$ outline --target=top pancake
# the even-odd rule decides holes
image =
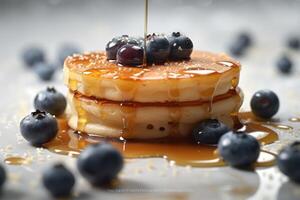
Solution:
[[[163,65],[156,65],[144,67],[130,67],[120,66],[113,62],[107,60],[104,52],[100,52],[86,53],[82,55],[74,55],[67,58],[64,65],[64,72],[65,82],[70,90],[79,92],[86,96],[91,96],[102,99],[118,101],[155,102],[190,101],[207,100],[215,96],[227,93],[233,87],[235,88],[238,84],[240,69],[240,64],[236,61],[224,54],[215,54],[207,52],[194,51],[191,56],[191,60],[179,62],[168,62]]]

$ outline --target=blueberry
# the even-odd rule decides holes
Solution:
[[[195,142],[197,142],[199,144],[217,144],[222,135],[230,131],[229,127],[228,127],[224,124],[220,122],[216,119],[208,119],[199,123],[193,130],[193,135]]]
[[[52,79],[55,72],[55,67],[53,65],[45,63],[38,63],[34,65],[34,69],[40,79],[44,81],[50,81]]]
[[[39,47],[36,47],[32,46],[34,47],[29,47],[23,50],[22,54],[22,58],[24,62],[28,67],[32,67],[36,64],[41,62],[45,62],[45,54],[43,50]]]
[[[6,176],[6,172],[5,168],[1,165],[0,166],[0,189],[2,189],[7,177]]]
[[[127,35],[121,35],[123,36],[113,38],[112,40],[107,43],[106,48],[106,55],[108,60],[116,60],[117,58],[117,53],[120,48],[127,44],[138,45],[139,47],[142,43],[140,38],[136,38],[130,37]]]
[[[107,143],[101,143],[97,144],[91,145],[84,150],[79,156],[77,161],[77,165],[80,173],[92,184],[96,186],[101,186],[110,183],[113,179],[117,177],[118,174],[121,170],[123,166],[123,158],[119,151],[117,150],[111,145]]]
[[[60,164],[56,164],[56,165],[50,167],[46,169],[43,173],[42,177],[42,181],[44,186],[50,193],[53,197],[58,198],[68,197],[71,196],[72,191],[75,184],[75,178],[72,172],[67,169],[64,165]]]
[[[142,37],[130,37],[129,40],[129,44],[132,44],[137,45],[143,47],[144,47],[144,38]]]
[[[142,47],[135,45],[128,44],[123,46],[118,50],[117,55],[117,63],[122,65],[125,66],[139,66],[143,64],[144,52]]]
[[[169,58],[172,60],[182,60],[189,59],[191,54],[193,50],[193,43],[190,38],[186,37],[188,36],[183,35],[179,32],[173,32],[168,38],[170,45],[170,53]]]
[[[287,46],[292,49],[296,50],[300,49],[300,38],[294,37],[290,37],[292,38],[289,38],[287,42]]]
[[[58,129],[58,124],[56,120],[53,116],[48,113],[37,110],[37,111],[33,112],[29,115],[22,119],[20,123],[20,129],[21,133],[26,140],[30,142],[33,146],[41,146],[41,145],[50,141],[57,135]]]
[[[250,104],[252,111],[257,117],[268,119],[272,117],[278,112],[280,103],[279,104],[279,100],[277,96],[273,91],[269,90],[259,90],[261,91],[257,91],[252,97]]]
[[[234,43],[234,44],[230,46],[229,50],[231,55],[238,57],[243,56],[245,53],[246,49],[242,43]]]
[[[147,63],[152,64],[162,64],[167,61],[168,58],[170,54],[170,47],[168,39],[165,36],[161,35],[152,34],[147,37],[146,51],[147,59]]]
[[[226,162],[230,165],[234,167],[238,167],[240,168],[244,167],[248,167],[252,165],[258,159],[260,151],[260,146],[258,142],[254,137],[243,132],[233,133],[235,132],[229,132],[224,135],[221,138],[218,144],[218,150],[220,155],[224,160]]]
[[[286,56],[282,56],[277,62],[277,67],[280,72],[284,74],[288,74],[291,73],[291,72],[293,65],[292,61]]]
[[[67,103],[65,98],[63,94],[59,92],[54,88],[52,87],[48,87],[47,89],[42,91],[37,94],[34,100],[34,105],[35,109],[42,110],[40,111],[45,111],[53,115],[58,116],[62,115],[64,113]]]
[[[237,42],[241,44],[245,47],[247,47],[251,46],[253,42],[250,34],[245,32],[241,33],[240,33],[237,38]]]
[[[252,44],[253,43],[251,37],[248,33],[244,32],[239,34],[236,39],[230,47],[229,50],[231,54],[238,57],[244,55],[248,47],[250,47]]]
[[[300,164],[300,142],[298,141],[296,141],[282,149],[278,156],[277,161],[278,168],[279,168],[281,172],[287,176],[293,181],[299,183],[300,183],[300,172],[299,168]]]
[[[64,62],[66,58],[67,57],[77,53],[81,53],[82,51],[80,47],[74,44],[68,43],[64,43],[66,44],[62,44],[58,50],[58,60],[60,65],[63,66]]]

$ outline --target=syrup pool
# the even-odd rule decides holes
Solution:
[[[59,119],[60,131],[56,138],[49,143],[45,144],[44,147],[53,152],[74,157],[78,156],[82,150],[91,144],[102,142],[109,142],[122,153],[124,157],[128,159],[133,158],[142,158],[161,157],[173,162],[177,165],[199,167],[211,167],[224,166],[225,164],[219,156],[217,150],[216,146],[200,145],[193,143],[191,139],[175,138],[144,140],[126,140],[122,138],[116,139],[109,139],[92,136],[76,132],[69,128],[65,119]],[[258,123],[247,122],[248,118],[242,115],[242,117],[235,120],[243,124],[237,123],[235,129],[243,129],[258,139],[262,145],[270,144],[278,140],[278,136],[276,132],[269,128]],[[261,151],[260,157],[255,165],[257,167],[266,167],[274,165],[276,155],[270,152],[265,151]]]
[[[245,121],[243,122],[250,122],[256,124],[264,125],[272,127],[279,130],[292,131],[294,128],[291,126],[283,124],[281,124],[275,121],[267,121],[263,119],[258,118],[251,112],[242,112],[244,113],[239,113],[239,117]],[[288,120],[292,122],[296,122],[297,118],[291,118]]]

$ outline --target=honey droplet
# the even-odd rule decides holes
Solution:
[[[300,118],[296,117],[293,117],[288,120],[291,122],[300,122]]]
[[[287,125],[277,124],[269,123],[264,124],[275,128],[281,130],[286,130],[290,131],[293,130],[293,127]]]
[[[69,88],[72,90],[77,90],[77,84],[78,84],[76,80],[72,79],[69,79],[69,83],[67,84],[69,84]]]
[[[4,159],[4,162],[9,165],[21,165],[30,164],[30,160],[27,158],[15,156],[11,156],[13,157],[8,157]]]
[[[233,88],[236,88],[238,85],[239,81],[237,77],[236,77],[232,79],[231,82]]]

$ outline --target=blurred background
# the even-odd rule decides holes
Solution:
[[[0,54],[6,58],[14,58],[22,48],[32,43],[40,45],[52,54],[63,42],[74,42],[82,46],[86,50],[104,49],[106,43],[114,36],[123,34],[138,35],[143,35],[144,4],[143,0],[58,0],[0,0]],[[168,33],[174,31],[181,31],[192,37],[196,49],[203,49],[211,51],[227,51],[228,45],[238,32],[246,31],[254,36],[256,45],[263,47],[259,51],[269,51],[284,45],[288,36],[299,34],[300,16],[300,0],[294,0],[200,0],[149,0],[149,32],[157,32]]]

